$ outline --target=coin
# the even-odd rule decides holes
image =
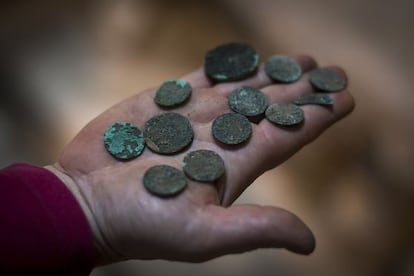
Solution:
[[[183,172],[173,167],[166,165],[157,165],[148,169],[145,173],[143,177],[143,183],[146,189],[151,193],[158,196],[163,197],[168,197],[176,195],[183,191],[187,185],[187,181],[185,176]]]
[[[296,125],[300,123],[304,120],[304,114],[303,110],[299,107],[293,104],[289,103],[275,103],[270,105],[266,111],[266,116],[271,122],[279,125],[286,126]]]
[[[310,83],[318,90],[328,92],[334,92],[343,90],[346,86],[346,79],[334,70],[325,68],[319,68],[312,70],[309,76]]]
[[[213,151],[209,150],[197,150],[189,153],[185,156],[182,165],[185,174],[190,178],[197,181],[204,182],[213,182],[221,177],[225,171],[224,162],[218,154]]]
[[[266,95],[262,92],[256,88],[247,86],[236,88],[236,89],[232,91],[228,97],[228,103],[230,108],[234,111],[243,115],[248,116],[254,116],[259,115],[264,113],[268,105],[268,99]]]
[[[183,103],[190,97],[192,90],[191,85],[185,80],[178,79],[176,80],[172,80],[166,81],[160,86],[156,92],[154,99],[155,103],[163,107],[171,107],[176,106]]]
[[[137,127],[130,123],[126,122],[116,122],[107,128],[104,133],[104,145],[107,151],[113,156],[117,159],[122,160],[129,160],[138,157],[142,152],[145,146],[142,132]]]
[[[265,66],[265,71],[270,78],[278,82],[287,83],[291,83],[296,81],[300,78],[302,74],[302,70],[300,64],[295,60],[287,56],[279,55],[273,55],[266,61]]]
[[[219,46],[207,52],[204,64],[206,75],[215,82],[223,82],[239,80],[246,78],[254,74],[258,68],[259,56],[254,48],[247,44],[241,43],[228,43]]]
[[[193,139],[193,130],[189,121],[187,118],[177,113],[170,112],[155,116],[154,116],[145,123],[144,130],[144,135],[146,143],[151,150],[161,154],[172,154],[177,152],[190,145]]]
[[[230,145],[236,145],[245,142],[251,136],[252,132],[252,128],[250,123],[248,119],[244,116],[240,114],[236,113],[226,113],[217,117],[214,121],[212,125],[212,132],[215,139],[222,143]]]
[[[313,104],[320,105],[333,105],[333,99],[328,95],[324,93],[312,93],[310,94],[305,94],[293,101],[294,104],[299,105]]]

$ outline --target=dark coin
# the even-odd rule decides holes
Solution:
[[[135,158],[141,154],[145,146],[142,132],[138,128],[132,124],[125,122],[116,122],[107,128],[104,133],[104,145],[106,149],[111,155],[120,160],[127,160]]]
[[[148,169],[145,173],[143,177],[143,183],[146,189],[151,193],[161,197],[168,197],[176,195],[181,192],[185,189],[187,185],[187,181],[185,176],[183,172],[173,167],[166,165],[157,165]]]
[[[264,113],[268,105],[268,98],[264,93],[257,89],[253,87],[244,86],[244,87],[237,88],[233,91],[232,91],[228,97],[228,103],[230,108],[234,111],[243,115],[248,116],[254,116],[259,115]]]
[[[166,107],[170,107],[175,106],[181,104],[187,100],[191,96],[192,89],[189,83],[184,80],[178,79],[176,80],[172,80],[166,81],[160,86],[156,92],[154,99],[155,103],[161,106]]]
[[[218,154],[213,151],[209,150],[197,150],[189,153],[185,156],[182,165],[183,169],[186,175],[190,178],[197,181],[206,182],[213,182],[219,178],[223,174],[225,169],[223,160]]]
[[[346,79],[339,74],[335,71],[331,69],[323,68],[319,68],[312,71],[311,72],[309,76],[309,79],[311,83],[317,90],[329,92],[341,91],[342,90],[346,87]]]
[[[332,105],[333,103],[333,99],[328,95],[324,93],[313,93],[309,94],[305,94],[301,96],[297,99],[293,101],[294,104],[299,105],[315,104],[318,105]]]
[[[303,110],[299,107],[293,104],[289,103],[276,103],[271,105],[270,105],[266,111],[266,117],[272,122],[279,125],[287,126],[296,125],[300,123],[304,120],[304,114]]]
[[[214,138],[223,143],[231,145],[236,145],[245,142],[251,136],[252,132],[252,128],[250,123],[248,119],[244,116],[240,114],[234,113],[226,113],[217,117],[214,121],[212,125],[212,131]]]
[[[207,52],[204,65],[207,76],[211,79],[218,82],[222,82],[240,80],[248,77],[254,74],[258,68],[259,57],[255,49],[249,45],[241,43],[227,43],[219,46]]]
[[[193,139],[193,131],[189,120],[185,117],[177,113],[169,112],[153,117],[145,123],[144,131],[144,135],[147,146],[154,151],[161,154],[170,154],[175,153],[190,145]]]
[[[300,78],[302,74],[302,70],[300,64],[295,60],[287,56],[279,55],[273,55],[266,61],[265,66],[265,70],[268,76],[272,79],[278,82],[287,83],[295,82]]]

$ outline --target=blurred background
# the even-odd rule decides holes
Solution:
[[[329,130],[283,165],[257,179],[238,202],[278,205],[294,212],[310,225],[316,235],[317,249],[311,256],[303,257],[281,250],[260,250],[240,255],[228,256],[200,264],[191,264],[157,261],[131,261],[95,269],[92,276],[117,275],[274,275],[399,276],[414,275],[414,176],[413,172],[414,152],[414,102],[412,81],[414,69],[413,1],[404,0],[387,1],[333,0],[268,0],[164,1],[158,0],[80,1],[39,0],[35,1],[10,1],[0,4],[0,166],[21,161],[44,165],[55,161],[65,144],[90,120],[113,104],[145,88],[159,85],[164,80],[178,77],[202,65],[204,53],[218,44],[231,41],[245,41],[255,46],[264,60],[268,55],[306,53],[315,57],[321,65],[339,64],[347,71],[350,81],[349,88],[356,98],[357,106],[353,114]]]

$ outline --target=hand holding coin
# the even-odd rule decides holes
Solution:
[[[304,119],[298,125],[281,127],[264,117],[244,129],[249,120],[242,116],[240,127],[235,123],[223,128],[217,121],[220,138],[225,133],[233,131],[248,135],[235,145],[226,143],[228,136],[219,141],[211,130],[216,118],[224,114],[235,114],[228,102],[228,96],[238,87],[252,87],[263,92],[269,105],[275,107],[275,103],[291,103],[314,90],[313,85],[309,81],[309,72],[317,67],[313,59],[306,56],[290,57],[300,65],[302,74],[298,80],[290,83],[274,82],[265,71],[264,64],[259,65],[256,71],[248,67],[243,79],[233,76],[226,82],[213,82],[202,68],[184,76],[167,87],[191,85],[191,96],[185,95],[185,100],[174,101],[173,109],[154,102],[154,97],[160,103],[161,90],[154,88],[142,92],[112,107],[90,122],[69,144],[56,164],[47,168],[53,172],[66,184],[80,204],[90,224],[102,264],[129,259],[162,259],[195,262],[205,261],[226,254],[243,252],[260,248],[284,248],[300,254],[310,254],[315,246],[313,234],[299,218],[287,211],[277,207],[253,205],[231,205],[258,176],[285,161],[302,147],[316,138],[326,129],[352,111],[353,99],[346,89],[330,94],[328,98],[330,105],[301,105]],[[173,119],[177,118],[185,122],[174,127],[159,119],[161,114]],[[130,138],[131,131],[145,136],[148,145],[143,149],[141,143],[143,139]],[[161,186],[170,183],[175,183],[172,196],[164,197],[166,190]],[[125,146],[119,140],[116,129],[121,129],[130,143]],[[341,78],[345,79],[344,73],[338,68],[331,67]],[[200,159],[205,165],[190,163]],[[162,196],[151,193],[147,189],[153,189]],[[257,57],[252,55],[252,66]],[[272,114],[280,114],[275,109]],[[167,136],[173,140],[163,140]],[[240,93],[240,98],[247,97]],[[105,132],[111,125],[110,132]]]

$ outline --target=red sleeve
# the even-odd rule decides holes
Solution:
[[[25,164],[16,164],[0,170],[0,276],[7,273],[26,272],[40,272],[44,275],[87,275],[91,272],[94,262],[96,252],[94,248],[92,234],[85,216],[78,203],[68,189],[54,174],[43,168]]]

